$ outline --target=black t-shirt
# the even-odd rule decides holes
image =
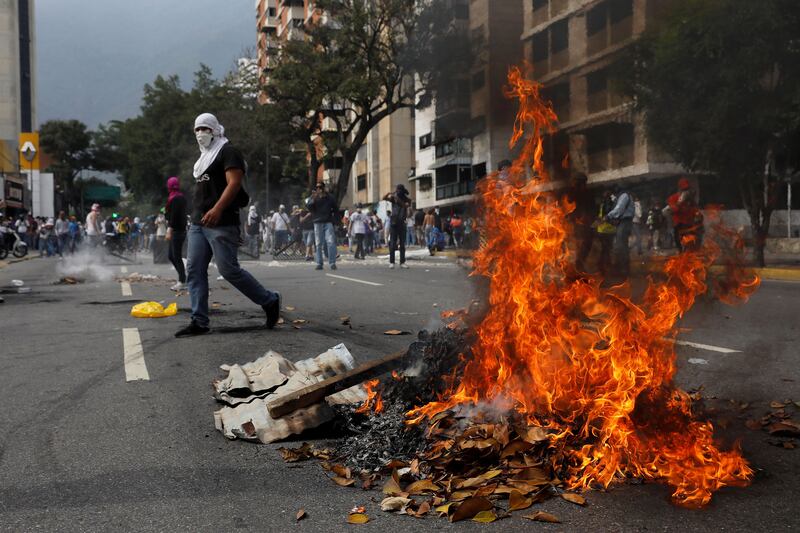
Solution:
[[[204,214],[215,205],[227,185],[225,171],[232,169],[241,169],[244,173],[246,164],[239,150],[227,143],[221,150],[213,162],[199,178],[195,178],[195,187],[191,220],[193,224],[199,224]],[[237,208],[229,206],[223,213],[217,226],[239,226],[239,214]]]
[[[187,211],[186,199],[183,195],[175,196],[172,201],[167,203],[165,213],[168,222],[168,226],[175,232],[186,232],[186,209]]]
[[[414,216],[414,220],[415,226],[423,226],[424,222],[425,214],[422,210],[418,210],[415,214]]]
[[[395,193],[390,196],[390,201],[392,204],[390,221],[392,225],[405,225],[405,221],[407,217],[407,210],[410,202],[407,196]]]

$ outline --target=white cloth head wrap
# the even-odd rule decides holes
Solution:
[[[207,113],[202,113],[196,118],[194,126],[195,130],[200,127],[205,127],[211,129],[213,137],[212,141],[208,148],[198,145],[201,153],[193,168],[193,175],[195,179],[200,178],[203,174],[213,162],[221,149],[229,141],[224,135],[225,129],[213,114]]]

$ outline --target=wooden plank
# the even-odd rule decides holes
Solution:
[[[345,373],[337,375],[310,386],[303,388],[271,401],[267,407],[271,417],[277,419],[299,409],[311,406],[320,402],[326,397],[346,389],[382,374],[401,365],[408,352],[404,349],[377,360],[371,361]]]

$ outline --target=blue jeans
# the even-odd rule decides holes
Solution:
[[[316,263],[321,266],[323,263],[323,240],[328,252],[328,258],[330,265],[335,265],[337,253],[336,240],[333,223],[314,223],[314,227],[316,247]]]
[[[237,259],[239,230],[237,226],[222,226],[211,228],[192,224],[188,232],[187,275],[192,310],[191,319],[203,328],[209,326],[208,308],[208,266],[213,255],[221,275],[238,290],[259,306],[264,306],[277,300],[277,294],[266,289],[249,273],[240,267]]]

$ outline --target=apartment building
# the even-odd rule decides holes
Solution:
[[[34,0],[0,0],[0,173],[16,172],[19,170],[18,137],[21,132],[31,132],[36,125],[35,57],[34,20]]]
[[[530,0],[525,2],[523,40],[526,59],[533,65],[535,78],[546,86],[542,94],[551,101],[559,119],[559,131],[548,140],[547,158],[551,165],[550,172],[554,179],[565,179],[570,169],[587,173],[590,183],[624,182],[628,185],[674,175],[682,171],[667,155],[647,141],[642,117],[633,112],[632,105],[615,92],[610,81],[609,68],[622,50],[633,42],[647,27],[655,22],[670,0]]]
[[[511,157],[508,142],[512,134],[515,111],[514,104],[503,95],[509,67],[522,63],[523,51],[519,38],[523,31],[523,0],[448,0],[452,3],[453,23],[469,32],[471,39],[480,50],[472,70],[454,81],[448,89],[441,91],[434,103],[416,113],[415,123],[416,143],[416,160],[415,175],[411,178],[415,186],[417,206],[424,209],[435,206],[444,207],[448,210],[461,211],[471,202],[474,189],[478,180],[497,168],[498,162]]]

